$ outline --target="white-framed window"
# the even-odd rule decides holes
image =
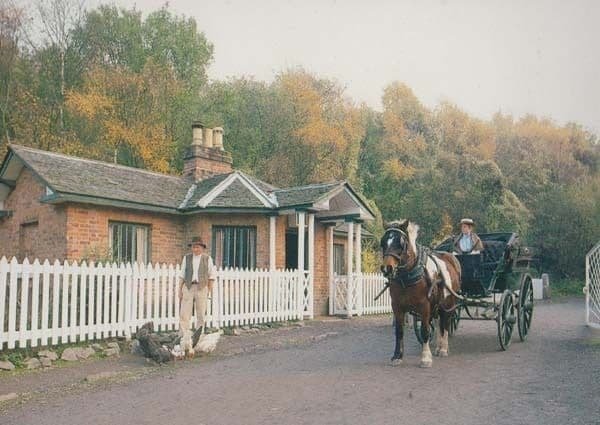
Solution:
[[[334,266],[334,273],[337,275],[344,275],[346,271],[345,264],[345,247],[343,244],[339,244],[335,243],[333,246],[334,252],[333,258]]]
[[[234,267],[254,269],[256,266],[256,227],[252,226],[212,226],[212,256],[217,267]]]
[[[109,246],[111,250],[113,261],[121,263],[135,262],[143,264],[147,264],[151,261],[150,254],[150,225],[132,223],[111,221],[109,224]]]

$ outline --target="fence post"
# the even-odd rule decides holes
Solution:
[[[223,297],[223,284],[224,278],[222,269],[219,269],[217,273],[217,277],[215,285],[213,296],[214,299],[216,295],[216,306],[213,305],[213,315],[216,316],[216,326],[218,329],[222,328],[222,319]]]
[[[296,282],[297,288],[296,294],[297,302],[298,319],[303,321],[304,317],[304,275],[305,275],[303,270],[298,270]]]
[[[132,291],[133,287],[132,282],[132,268],[131,263],[127,263],[125,270],[125,276],[124,280],[125,284],[124,297],[124,304],[125,308],[124,315],[124,334],[127,341],[131,340],[131,321],[132,317],[131,313],[132,309]]]

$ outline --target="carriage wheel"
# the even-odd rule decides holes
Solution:
[[[461,316],[461,308],[462,307],[458,306],[457,307],[452,314],[450,320],[449,332],[449,336],[453,336],[458,328]]]
[[[422,322],[421,317],[414,313],[413,318],[413,327],[416,338],[421,345],[423,345],[423,341],[421,335],[421,328]],[[435,339],[436,333],[436,329],[434,324],[434,320],[430,320],[430,336],[429,340],[430,342]]]
[[[531,276],[526,276],[522,282],[519,295],[517,320],[519,336],[521,341],[525,341],[527,337],[532,322],[533,314],[534,302]]]
[[[502,350],[507,350],[511,342],[513,329],[516,319],[514,314],[515,310],[511,291],[505,290],[502,295],[499,306],[498,314],[496,319],[498,327],[498,338]]]

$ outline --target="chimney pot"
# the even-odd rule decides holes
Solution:
[[[208,148],[212,148],[213,146],[213,129],[209,128],[204,128],[204,132],[203,136],[204,140],[204,146]]]
[[[224,150],[223,141],[223,128],[221,127],[217,127],[213,128],[213,146],[221,150]]]
[[[196,121],[192,123],[192,129],[193,135],[192,146],[202,146],[203,144],[203,130],[204,126],[200,121]]]

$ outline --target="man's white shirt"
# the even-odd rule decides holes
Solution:
[[[193,263],[192,274],[192,281],[200,281],[198,274],[200,263],[200,255],[194,255],[192,259]],[[216,279],[216,268],[212,259],[212,257],[208,256],[208,268],[209,274],[208,279],[212,280]],[[186,260],[186,256],[184,256],[181,265],[181,269],[179,273],[179,279],[185,279]]]

